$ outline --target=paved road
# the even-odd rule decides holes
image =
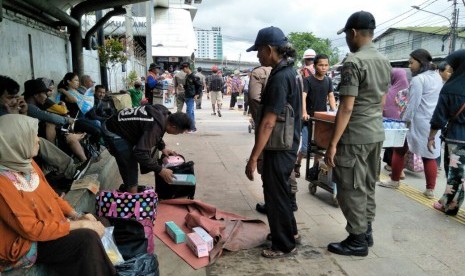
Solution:
[[[344,239],[347,234],[344,228],[346,222],[340,210],[332,205],[331,194],[319,188],[315,196],[309,194],[307,181],[302,178],[298,180],[299,190],[297,195],[299,210],[295,213],[300,233],[303,238],[303,245],[298,247],[298,254],[293,257],[276,260],[269,260],[259,256],[263,247],[237,252],[225,252],[216,263],[204,269],[194,270],[161,242],[156,239],[156,251],[159,259],[161,275],[370,275],[463,275],[465,270],[464,253],[465,237],[465,218],[463,210],[458,218],[451,218],[431,208],[432,200],[425,199],[421,194],[425,186],[423,174],[408,173],[399,190],[377,188],[377,216],[374,225],[374,235],[375,243],[367,257],[348,257],[331,254],[325,249],[328,243]],[[246,160],[253,145],[253,134],[248,133],[248,118],[237,110],[231,111],[224,108],[222,118],[210,115],[211,107],[208,101],[204,98],[203,109],[196,111],[198,133],[175,136],[167,135],[165,139],[169,147],[181,152],[188,160],[194,160],[198,182],[196,199],[212,204],[223,210],[266,221],[266,217],[254,211],[255,203],[263,199],[260,180],[249,181],[244,174]],[[445,181],[441,171],[435,196],[440,195],[443,190]],[[153,176],[143,176],[147,181],[153,181]],[[383,171],[382,178],[387,178],[387,172]]]

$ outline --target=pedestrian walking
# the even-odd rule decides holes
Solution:
[[[191,128],[189,133],[194,133],[198,130],[195,125],[195,118],[194,107],[195,101],[199,96],[201,92],[202,86],[199,78],[194,74],[190,68],[190,63],[186,62],[181,64],[181,68],[186,75],[185,79],[184,90],[184,94],[186,105],[186,113],[192,121]]]
[[[231,80],[231,91],[230,110],[234,110],[237,102],[237,98],[242,92],[243,85],[240,76],[240,72],[239,70],[235,70],[234,73],[234,75]]]
[[[431,126],[428,138],[428,149],[432,152],[441,147],[436,142],[437,133],[447,125],[447,132],[443,134],[444,140],[448,150],[449,157],[446,189],[440,199],[432,205],[433,207],[449,215],[456,215],[464,201],[465,188],[464,187],[465,163],[465,78],[465,50],[459,50],[449,55],[445,60],[452,69],[453,73],[444,85],[439,95],[439,99],[430,122]]]
[[[409,150],[413,153],[422,157],[426,182],[426,188],[423,194],[428,198],[434,198],[434,189],[436,184],[437,172],[437,159],[440,154],[440,147],[437,148],[430,152],[427,147],[427,140],[430,128],[430,121],[438,101],[440,91],[443,85],[440,75],[435,70],[430,53],[423,49],[417,49],[410,54],[409,65],[413,76],[410,86],[408,96],[408,103],[402,119],[406,121],[409,126],[406,142],[403,147],[394,149],[392,160],[392,171],[390,181],[379,183],[380,186],[391,188],[398,188],[401,174],[404,167],[404,163],[405,155]],[[440,145],[440,141],[439,134],[436,134],[436,144]]]
[[[206,78],[204,74],[201,72],[203,71],[201,67],[198,67],[197,69],[197,73],[194,75],[200,79],[200,82],[202,86],[201,91],[198,97],[195,101],[196,105],[196,109],[201,109],[202,100],[203,94],[203,92],[206,88]]]
[[[210,114],[216,116],[217,112],[219,117],[223,116],[222,115],[221,113],[222,101],[222,90],[224,86],[224,82],[222,76],[218,73],[218,68],[215,64],[211,69],[212,71],[212,75],[210,76],[209,81],[207,87],[207,92],[210,98],[212,106],[212,111],[214,111]]]

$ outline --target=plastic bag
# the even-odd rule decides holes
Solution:
[[[156,255],[149,254],[145,253],[146,254],[141,254],[134,257],[126,261],[122,264],[114,266],[119,276],[136,276],[140,275],[149,276],[159,276],[159,266],[158,261]]]
[[[113,233],[114,227],[106,227],[105,230],[104,236],[102,238],[102,243],[107,254],[113,265],[117,265],[122,263],[125,261],[124,260],[117,247],[113,239]]]

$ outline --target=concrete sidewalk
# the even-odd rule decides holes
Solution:
[[[216,263],[204,269],[194,270],[161,242],[156,238],[156,251],[160,265],[160,275],[462,275],[465,270],[464,256],[465,232],[463,213],[457,218],[451,218],[431,208],[432,200],[425,199],[421,194],[425,187],[423,174],[408,174],[399,191],[378,187],[376,196],[377,202],[377,216],[373,226],[375,243],[367,257],[346,257],[329,253],[326,249],[327,243],[344,240],[347,235],[345,228],[346,221],[339,208],[333,207],[331,194],[319,188],[314,196],[310,195],[302,170],[302,177],[298,180],[299,190],[297,197],[299,209],[295,214],[297,220],[299,231],[303,238],[303,244],[298,247],[298,254],[292,257],[275,260],[269,260],[260,256],[261,250],[266,246],[237,252],[224,252]],[[253,218],[258,218],[266,222],[266,217],[255,211],[255,204],[263,199],[260,177],[256,174],[256,180],[252,182],[247,179],[244,172],[247,159],[253,145],[254,135],[248,133],[248,117],[242,115],[242,110],[228,110],[228,98],[224,98],[223,117],[211,116],[211,104],[205,98],[201,110],[195,110],[198,133],[174,136],[166,135],[165,140],[169,148],[173,149],[184,155],[186,159],[194,161],[198,184],[196,198],[224,210]],[[440,196],[444,190],[445,180],[444,175],[439,175],[436,196]],[[143,176],[142,181],[153,184],[153,174]],[[387,178],[385,170],[381,178]]]

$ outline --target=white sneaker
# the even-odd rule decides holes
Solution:
[[[424,196],[430,199],[434,199],[435,198],[434,191],[433,189],[426,189],[423,193]]]
[[[388,188],[398,189],[400,185],[400,182],[398,181],[388,180],[390,181],[383,181],[379,182],[379,184],[377,185]]]

